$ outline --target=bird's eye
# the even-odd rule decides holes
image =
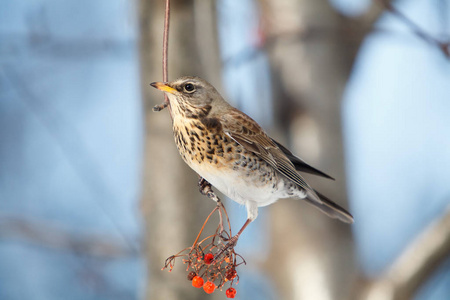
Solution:
[[[192,84],[190,83],[188,83],[184,85],[184,89],[186,92],[193,93],[191,92],[195,91],[195,86]]]

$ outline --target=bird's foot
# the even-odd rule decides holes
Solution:
[[[210,191],[212,190],[211,185],[207,180],[202,177],[200,177],[198,182],[199,190],[202,195],[207,195],[208,191]]]
[[[221,249],[221,250],[217,252],[214,258],[214,260],[216,260],[220,259],[221,256],[231,251],[232,253],[234,250],[234,248],[237,244],[238,238],[239,240],[239,235],[232,236],[234,237],[229,238],[221,236],[221,238],[227,242]]]
[[[198,184],[199,186],[199,190],[202,195],[204,195],[213,200],[216,202],[220,202],[220,200],[215,194],[210,183],[208,181],[201,177],[199,180]]]
[[[243,226],[242,227],[237,234],[230,238],[225,237],[225,238],[221,235],[222,240],[226,242],[225,248],[234,248],[235,244],[236,245],[239,238],[242,233],[245,229],[252,221],[252,219],[247,219]]]
[[[226,245],[227,248],[234,248],[236,245],[239,238],[239,235],[235,235],[229,239],[228,240],[227,244]]]

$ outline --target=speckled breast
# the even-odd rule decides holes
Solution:
[[[193,170],[206,179],[223,193],[233,198],[233,194],[240,189],[245,189],[250,191],[254,188],[269,187],[273,189],[278,185],[278,177],[277,172],[262,159],[253,153],[249,151],[225,134],[219,126],[209,126],[198,120],[190,120],[183,122],[174,122],[174,136],[177,147],[183,159]]]

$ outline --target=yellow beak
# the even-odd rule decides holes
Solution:
[[[177,90],[169,86],[165,83],[161,82],[154,82],[150,84],[151,86],[156,88],[164,92],[168,92],[169,93],[174,94],[178,91]]]

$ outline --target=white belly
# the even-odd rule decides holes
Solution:
[[[231,169],[224,168],[220,169],[214,168],[208,164],[202,164],[200,165],[191,166],[198,174],[204,178],[222,193],[239,204],[247,205],[249,201],[254,202],[259,207],[271,204],[282,198],[290,197],[281,189],[279,189],[283,183],[277,183],[277,189],[273,189],[273,183],[267,184],[256,182],[251,177]]]

